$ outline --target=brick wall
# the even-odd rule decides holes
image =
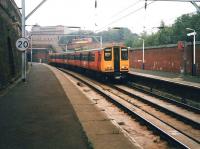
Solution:
[[[193,52],[192,54],[193,49],[193,45],[185,43],[185,46],[181,48],[176,45],[178,44],[155,47],[149,47],[145,48],[144,56],[145,64],[145,69],[148,70],[164,71],[169,72],[179,73],[184,72],[190,74],[192,73],[192,68]],[[130,52],[130,65],[132,68],[141,69],[142,67],[142,48],[139,48],[135,49],[131,49]],[[197,73],[200,74],[200,46],[199,42],[196,46],[196,61]]]
[[[193,45],[189,44],[187,46],[186,44],[184,58],[185,72],[191,74],[192,72],[193,56]],[[196,53],[195,51],[196,55],[196,70],[198,75],[200,75],[200,44],[198,41],[197,43],[199,44],[196,44]]]
[[[48,62],[48,58],[49,50],[48,48],[33,48],[32,51],[32,62],[38,62],[47,63]],[[31,53],[30,49],[28,49],[27,54],[28,59],[27,59],[30,63],[31,59]]]

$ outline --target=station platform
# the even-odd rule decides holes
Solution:
[[[64,73],[48,65],[34,63],[28,75],[26,83],[20,82],[6,92],[0,94],[0,148],[3,149],[77,149],[91,148],[100,149],[130,149],[141,148],[137,143],[130,139],[121,132],[119,128],[114,125],[109,118],[108,119],[101,109],[98,109],[92,101],[88,100],[86,96],[66,77]]]
[[[195,87],[200,89],[200,76],[196,76],[188,75],[181,74],[168,72],[158,71],[147,70],[139,69],[135,69],[131,68],[129,72],[131,74],[142,76],[149,78],[158,79],[158,80],[162,80],[175,83],[180,84],[187,86],[190,86]]]

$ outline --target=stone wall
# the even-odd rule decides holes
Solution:
[[[5,87],[10,83],[20,76],[21,66],[21,53],[16,49],[15,44],[16,40],[20,37],[20,22],[21,15],[14,1],[12,0],[0,0],[0,90]]]

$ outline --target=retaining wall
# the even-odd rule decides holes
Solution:
[[[0,90],[5,87],[10,83],[20,76],[21,64],[21,53],[16,49],[15,44],[16,40],[20,37],[20,18],[21,16],[19,11],[14,1],[12,0],[0,0]]]
[[[144,51],[144,62],[145,68],[143,69],[149,70],[164,71],[168,72],[181,73],[192,74],[193,54],[193,45],[190,43],[185,43],[183,42],[181,47],[179,44],[168,45],[153,47],[146,47]],[[137,48],[133,49],[130,49],[129,55],[130,63],[130,67],[138,69],[142,69],[142,48]],[[200,75],[200,42],[197,42],[196,47],[196,67],[197,75]]]

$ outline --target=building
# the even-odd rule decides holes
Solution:
[[[32,27],[31,33],[32,37],[32,41],[33,45],[58,45],[58,43],[62,34],[69,34],[73,31],[68,28],[68,27],[60,25],[56,26],[42,26],[36,25]]]
[[[32,40],[32,58],[33,62],[47,62],[49,52],[52,52],[52,50],[59,52],[61,52],[66,49],[64,47],[64,49],[59,45],[59,41],[62,35],[65,34],[69,34],[73,31],[68,28],[68,27],[60,25],[56,26],[44,26],[34,25],[32,28],[30,34],[29,32],[29,36],[31,36]],[[31,61],[31,49],[29,49],[27,54],[28,56],[28,60]]]

